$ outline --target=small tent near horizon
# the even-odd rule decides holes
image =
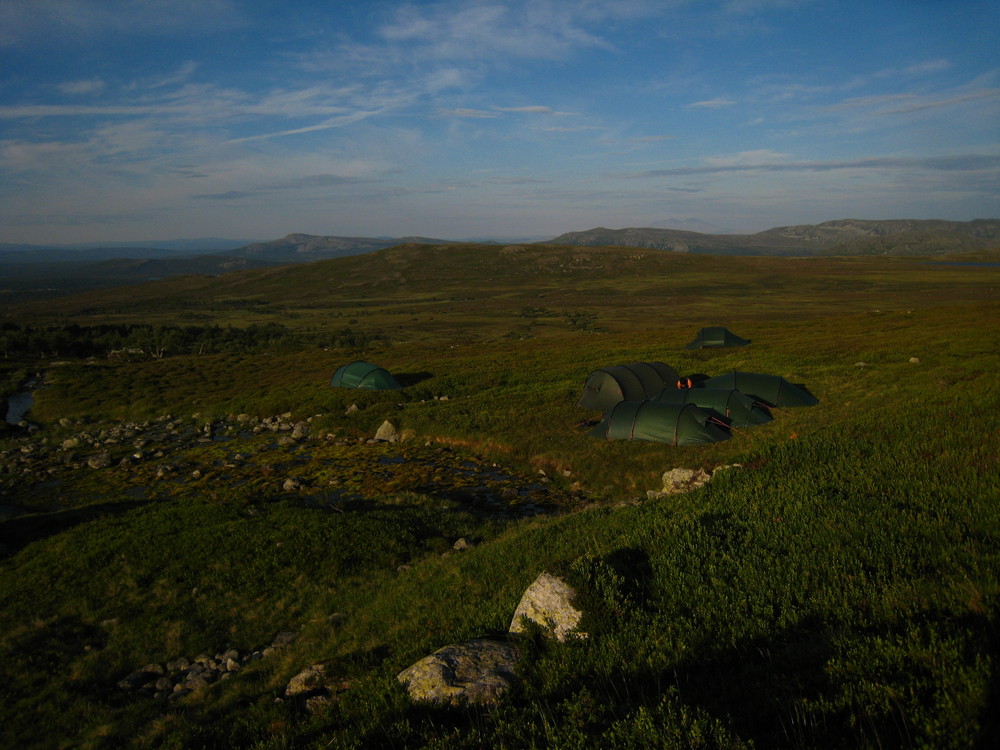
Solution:
[[[695,387],[682,389],[672,388],[664,389],[652,399],[657,402],[679,405],[691,403],[724,419],[729,425],[739,428],[762,424],[771,421],[772,417],[764,405],[739,390],[729,389]]]
[[[687,345],[685,349],[695,349],[716,348],[735,347],[748,345],[751,342],[736,335],[731,332],[726,328],[721,326],[714,326],[701,328],[694,340]]]
[[[591,435],[611,440],[635,440],[664,443],[675,446],[699,445],[719,442],[731,438],[729,431],[708,412],[692,404],[671,404],[653,401],[622,401],[615,405],[598,425],[590,431]]]
[[[764,374],[740,372],[733,372],[706,379],[697,384],[696,388],[734,390],[738,390],[769,407],[776,406],[792,407],[797,406],[811,406],[819,403],[819,399],[802,387],[791,383],[779,376]]]
[[[364,361],[358,360],[342,366],[335,371],[330,383],[330,387],[340,387],[373,390],[397,390],[403,387],[386,369]]]
[[[606,411],[621,401],[642,401],[648,399],[666,387],[674,385],[678,377],[677,370],[661,362],[635,362],[630,364],[609,366],[591,372],[584,384],[583,394],[578,404],[582,408]]]

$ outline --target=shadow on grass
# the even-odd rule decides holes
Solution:
[[[16,552],[34,542],[60,533],[97,517],[121,515],[154,502],[150,500],[131,501],[110,502],[56,511],[15,516],[0,522],[0,559],[11,556]]]
[[[433,374],[425,371],[414,373],[398,373],[394,374],[395,379],[405,388],[406,387],[412,386],[433,377]]]

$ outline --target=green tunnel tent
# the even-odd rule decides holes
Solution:
[[[640,401],[648,399],[666,387],[675,385],[678,378],[677,370],[661,362],[635,362],[630,364],[609,366],[591,372],[585,382],[582,397],[577,405],[584,408],[605,411],[622,401]]]
[[[377,390],[395,390],[403,388],[394,377],[385,369],[373,364],[359,360],[342,366],[335,371],[330,383],[330,387],[338,387]]]
[[[731,434],[712,414],[692,404],[671,404],[654,401],[622,401],[615,405],[589,434],[611,440],[637,440],[663,443],[676,446],[700,445],[718,442],[729,439]]]
[[[814,405],[820,403],[818,399],[802,387],[792,384],[780,376],[764,374],[737,372],[733,372],[707,379],[698,383],[697,388],[737,390],[768,406],[779,406],[788,407]]]
[[[772,416],[764,405],[739,390],[714,388],[666,388],[652,399],[658,402],[679,405],[691,403],[723,419],[733,427],[741,428],[765,423],[772,420]]]
[[[686,346],[687,349],[721,348],[728,347],[735,347],[748,345],[750,341],[737,336],[724,327],[719,326],[701,328],[695,339]]]

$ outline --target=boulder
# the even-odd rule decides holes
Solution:
[[[495,705],[515,683],[514,669],[520,653],[515,644],[486,639],[477,639],[464,643],[445,646],[399,673],[397,677],[413,700],[455,704],[476,704]]]
[[[285,697],[291,697],[306,694],[312,694],[325,688],[325,665],[321,664],[313,664],[303,669],[290,680],[285,690]]]
[[[102,452],[87,459],[87,464],[93,469],[101,469],[110,467],[112,463],[110,453],[106,452]]]
[[[711,480],[713,472],[702,469],[694,469],[677,467],[667,471],[662,476],[662,490],[648,490],[647,495],[649,499],[657,499],[672,495],[685,493],[702,487]]]
[[[374,438],[377,441],[398,442],[400,438],[400,433],[396,426],[390,421],[386,420],[378,429]]]
[[[526,631],[528,627],[525,621],[533,622],[540,626],[551,636],[563,643],[571,636],[586,637],[586,633],[581,633],[577,629],[583,613],[572,605],[576,592],[571,586],[558,577],[542,572],[524,593],[516,609],[509,630],[512,634]]]

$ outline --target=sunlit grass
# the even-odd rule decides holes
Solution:
[[[252,314],[319,328],[328,320],[391,333],[389,343],[363,351],[341,349],[172,357],[130,364],[76,363],[51,368],[31,414],[52,446],[81,427],[170,415],[190,426],[244,414],[312,419],[313,438],[291,448],[266,435],[176,447],[165,459],[178,467],[174,479],[157,480],[155,464],[58,474],[57,489],[21,476],[0,475],[6,500],[32,512],[1,524],[33,535],[0,563],[0,741],[14,746],[151,747],[988,747],[1000,734],[995,713],[1000,605],[1000,430],[1000,302],[995,269],[940,270],[913,259],[737,259],[727,276],[721,259],[597,250],[530,253],[509,276],[477,279],[512,261],[494,248],[455,256],[461,284],[432,287],[448,255],[438,249],[349,261],[335,278],[271,270],[227,279],[219,288],[183,279],[150,288],[150,317],[167,323],[193,311],[169,303],[211,288],[223,321],[252,317],[232,299],[259,298]],[[682,373],[764,372],[804,385],[821,400],[815,407],[775,410],[773,421],[713,445],[683,448],[592,439],[578,425],[595,415],[576,407],[586,375],[603,365],[664,360]],[[589,639],[566,645],[530,641],[516,691],[496,710],[411,705],[394,676],[439,646],[506,629],[521,593],[543,569],[564,575],[579,588]],[[150,661],[266,644],[282,629],[300,633],[295,644],[170,711],[115,690],[118,678]],[[312,715],[278,696],[298,669],[322,660],[351,684],[334,703]],[[537,485],[533,499],[556,514],[519,519],[483,513],[468,497],[483,482],[492,490]],[[327,386],[336,367],[361,356],[409,380],[402,392],[362,392]],[[646,501],[667,468],[730,466],[701,491]],[[684,350],[701,325],[723,324],[752,343],[736,350]],[[385,418],[414,436],[401,444],[364,445]],[[141,317],[110,295],[88,299],[97,316]],[[466,473],[469,464],[487,466],[510,480]],[[296,493],[281,491],[289,472],[307,480]],[[225,465],[237,450],[244,455],[239,470]],[[464,553],[451,548],[460,536],[473,543]]]

